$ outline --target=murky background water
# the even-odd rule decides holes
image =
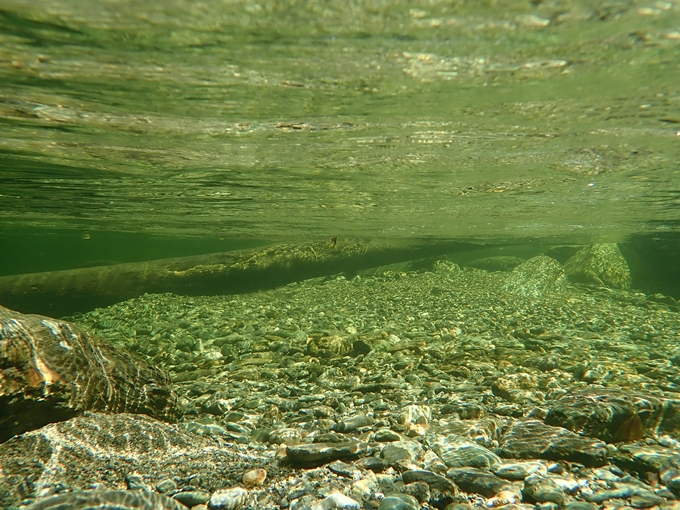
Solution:
[[[11,262],[27,256],[28,237],[49,233],[61,239],[105,239],[104,246],[125,246],[135,259],[226,249],[234,238],[250,242],[352,236],[371,238],[457,238],[506,243],[535,238],[557,241],[622,241],[632,234],[672,233],[678,229],[680,180],[680,3],[653,1],[285,1],[168,1],[150,3],[119,0],[29,2],[5,0],[0,11],[0,214],[6,245],[3,274],[12,273]],[[164,240],[190,237],[201,240],[187,248],[161,248]],[[33,269],[53,268],[44,260]],[[93,252],[89,264],[105,258]]]

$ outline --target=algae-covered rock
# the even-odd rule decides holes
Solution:
[[[541,254],[540,256],[534,257],[519,265],[509,274],[505,282],[504,289],[506,292],[515,296],[533,299],[537,299],[549,294],[561,293],[566,289],[567,281],[563,268],[556,260]]]
[[[598,244],[592,244],[580,250],[566,262],[564,268],[567,275],[573,282],[589,283],[607,287],[625,290],[630,289],[632,280],[630,270],[626,260],[621,253],[616,243],[602,243]]]

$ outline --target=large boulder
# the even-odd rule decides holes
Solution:
[[[504,288],[505,292],[512,296],[534,300],[539,299],[545,296],[562,293],[566,288],[567,284],[567,280],[563,269],[559,262],[547,256],[541,255],[532,258],[516,266],[506,278]]]
[[[564,269],[569,279],[575,282],[588,283],[611,288],[626,290],[630,289],[632,280],[630,270],[626,260],[621,253],[616,243],[590,244],[576,253],[565,263]]]
[[[55,422],[66,420],[85,411],[103,411],[115,413],[142,413],[167,421],[176,421],[180,415],[177,397],[171,388],[167,375],[160,369],[94,337],[73,323],[38,315],[25,315],[0,306],[0,444],[13,436]]]

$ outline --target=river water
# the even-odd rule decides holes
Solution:
[[[0,0],[0,508],[78,507],[88,497],[94,507],[190,507],[302,510],[336,508],[676,509],[680,495],[680,32],[680,0]],[[56,499],[25,507],[32,500],[61,493]]]
[[[369,238],[453,238],[506,243],[534,238],[563,242],[622,241],[634,234],[664,234],[678,231],[680,179],[680,2],[567,0],[285,1],[166,0],[152,3],[127,0],[51,1],[3,0],[0,15],[0,219],[3,231],[26,257],[25,235],[51,233],[59,239],[89,239],[109,233],[129,233],[128,250],[135,250],[135,235],[216,240],[202,252],[224,248],[217,240],[273,241],[341,236]]]

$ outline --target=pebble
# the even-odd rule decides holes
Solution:
[[[383,459],[376,457],[366,457],[356,461],[359,466],[377,473],[383,472],[387,468],[388,464]]]
[[[378,510],[420,510],[420,505],[416,499],[412,496],[404,494],[387,494],[380,503]]]
[[[546,258],[521,263],[503,274],[442,264],[434,271],[409,271],[363,275],[357,280],[318,279],[243,296],[185,297],[152,294],[78,317],[79,322],[97,329],[110,341],[123,342],[168,370],[189,412],[181,426],[215,441],[232,445],[244,461],[215,486],[168,472],[157,478],[156,491],[199,505],[207,502],[210,510],[235,510],[255,505],[295,509],[370,508],[384,510],[414,510],[423,507],[465,510],[483,505],[508,510],[541,509],[596,510],[597,505],[680,510],[672,498],[680,495],[680,472],[672,461],[679,455],[678,430],[670,418],[679,389],[670,387],[680,376],[680,350],[675,341],[680,324],[678,312],[637,292],[570,285],[556,261]],[[615,419],[630,419],[635,404],[651,410],[620,431],[604,411],[614,406],[623,409]],[[660,473],[654,489],[635,473]],[[267,456],[272,465],[248,457],[254,453]],[[129,485],[149,479],[130,478]],[[126,336],[133,325],[136,336]]]
[[[532,475],[526,479],[524,484],[523,493],[529,501],[533,501],[537,503],[554,503],[561,506],[566,502],[566,495],[560,486],[551,478],[539,475]]]
[[[474,442],[455,435],[449,435],[445,436],[438,436],[432,444],[433,449],[445,463],[449,467],[463,467],[465,466],[485,469],[489,469],[501,463],[502,459],[497,455],[486,448]]]
[[[449,492],[456,495],[457,490],[456,486],[447,478],[426,470],[409,470],[402,473],[402,480],[407,484],[419,481],[427,484],[428,486],[433,487],[443,492]]]
[[[312,510],[327,510],[336,509],[355,510],[359,510],[361,507],[359,503],[353,499],[341,493],[333,493],[325,498],[322,502],[314,506]]]
[[[491,473],[475,468],[453,468],[447,471],[446,476],[454,481],[461,490],[467,492],[480,494],[488,498],[492,497],[504,489],[509,486],[509,482]]]
[[[544,502],[537,502],[534,507],[537,510],[560,510],[561,506],[551,501],[546,501]]]
[[[665,498],[658,496],[651,492],[646,491],[644,492],[639,492],[630,498],[630,506],[639,509],[648,508],[659,505],[665,502]]]
[[[565,510],[597,510],[597,506],[591,503],[582,501],[571,501],[564,506]]]
[[[661,476],[661,480],[671,491],[677,495],[680,495],[680,469],[673,468],[669,468],[662,471]]]
[[[211,497],[210,493],[205,491],[195,490],[188,490],[184,491],[178,492],[172,495],[172,497],[184,505],[190,508],[197,505],[202,504],[208,501]]]
[[[408,465],[415,460],[419,453],[419,444],[406,441],[397,441],[384,446],[380,453],[381,458],[389,465],[393,467],[397,467],[403,465]]]
[[[348,490],[348,495],[358,501],[366,501],[374,497],[375,493],[379,491],[379,481],[373,472],[367,472],[364,477],[354,482]]]
[[[423,482],[413,482],[403,486],[402,490],[403,494],[407,494],[412,496],[421,504],[426,502],[430,500],[431,496],[430,488],[427,483]]]
[[[273,444],[294,444],[298,442],[302,439],[302,433],[300,430],[293,428],[285,427],[278,429],[272,430],[268,435],[268,441]]]
[[[172,480],[170,479],[166,479],[159,482],[156,486],[156,490],[161,493],[166,493],[175,490],[177,487],[176,483]]]
[[[613,499],[627,499],[631,497],[633,493],[633,487],[622,487],[620,488],[602,491],[597,492],[593,494],[585,496],[585,501],[592,503],[600,504],[608,500]]]
[[[242,480],[245,487],[261,486],[264,482],[266,478],[267,474],[267,470],[260,468],[256,469],[250,470],[244,473]]]
[[[402,439],[401,435],[389,429],[380,429],[375,432],[373,439],[379,442],[389,442],[398,441]]]
[[[143,479],[142,475],[136,474],[128,474],[125,479],[126,485],[129,490],[135,490],[150,491],[150,488],[146,484]]]
[[[362,476],[362,471],[353,465],[340,461],[336,461],[327,465],[328,469],[334,473],[347,478],[354,479],[360,479]]]
[[[510,480],[523,480],[533,474],[546,475],[548,472],[547,468],[541,462],[521,462],[517,463],[504,463],[494,466],[493,473],[498,476]]]
[[[238,487],[226,488],[215,491],[210,497],[208,508],[211,510],[237,510],[241,508],[245,505],[248,494],[246,489]]]
[[[521,502],[521,495],[509,490],[502,490],[491,498],[487,499],[487,506],[496,508],[500,507],[504,507],[508,505],[513,505],[517,504]]]
[[[333,425],[332,430],[339,432],[350,432],[362,427],[373,424],[372,418],[364,415],[359,415],[344,420]]]
[[[342,443],[321,443],[292,445],[288,445],[286,449],[286,456],[291,462],[302,465],[324,464],[334,460],[345,459],[352,459],[357,458],[360,454],[368,451],[368,447],[365,443],[357,442],[346,442]]]

